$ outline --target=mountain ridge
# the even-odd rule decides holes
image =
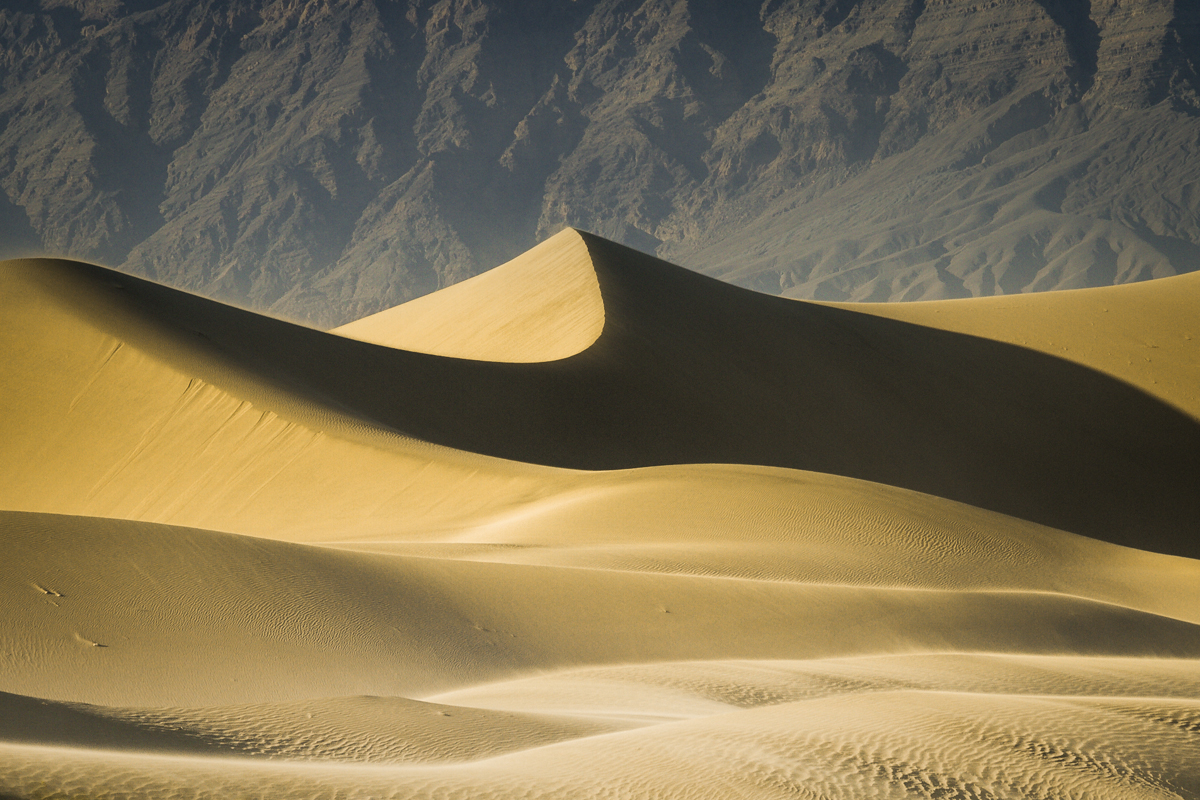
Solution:
[[[729,6],[710,0],[592,0],[568,4],[443,0],[324,2],[275,0],[102,2],[25,0],[0,10],[1,217],[6,255],[43,254],[84,258],[239,304],[327,326],[344,323],[454,283],[509,260],[564,227],[579,227],[758,291],[830,300],[905,300],[984,295],[1129,282],[1191,271],[1200,261],[1200,112],[1197,73],[1200,14],[1191,3],[1024,1],[1010,3],[788,0]]]

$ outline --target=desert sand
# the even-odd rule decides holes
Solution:
[[[855,798],[1200,797],[1200,289],[1200,275],[1102,289],[893,306],[826,305],[763,296],[710,280],[587,234],[567,230],[487,274],[327,333],[290,324],[80,262],[25,259],[0,266],[0,797],[756,797]]]

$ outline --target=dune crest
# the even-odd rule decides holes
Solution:
[[[938,329],[963,333],[1018,345],[1090,367],[1124,381],[1200,421],[1200,276],[1198,272],[1134,284],[959,300],[943,300],[909,303],[859,303],[834,305],[885,318],[907,321]]]
[[[588,348],[600,335],[604,325],[604,307],[587,244],[578,231],[568,228],[514,259],[487,272],[434,293],[333,329],[336,334],[390,347],[443,356],[483,361],[526,363],[552,361],[570,357]]]

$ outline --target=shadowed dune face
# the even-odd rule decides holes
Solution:
[[[1102,372],[1024,347],[837,308],[762,296],[727,286],[585,234],[604,304],[604,333],[580,354],[549,363],[513,364],[442,357],[343,339],[228,307],[94,267],[61,264],[51,267],[67,284],[90,283],[109,298],[91,309],[123,336],[191,336],[190,347],[386,429],[456,449],[532,463],[580,469],[613,469],[677,463],[748,463],[827,472],[909,488],[1121,544],[1190,556],[1200,555],[1194,524],[1200,510],[1200,421]],[[221,386],[223,374],[203,374],[203,379]]]
[[[1185,387],[1198,365],[1185,329],[1200,283],[1186,277],[1164,285],[1170,303],[1137,286],[1039,299],[1017,332],[992,311],[932,303],[892,314],[768,298],[724,285],[571,230],[485,277],[330,334],[274,320],[81,263],[9,261],[0,267],[0,743],[0,797],[409,797],[856,798],[1200,798],[1200,491],[1200,406]],[[1136,315],[1147,342],[1163,341],[1155,370],[1133,363]]]

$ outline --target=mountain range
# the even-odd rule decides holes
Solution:
[[[950,298],[1125,283],[1190,271],[1200,266],[1200,6],[1180,0],[767,0],[761,4],[695,0],[12,0],[0,8],[0,256],[68,255],[241,305],[322,326],[341,324],[460,281],[514,257],[565,227],[578,227],[744,287],[793,297],[869,301]]]

